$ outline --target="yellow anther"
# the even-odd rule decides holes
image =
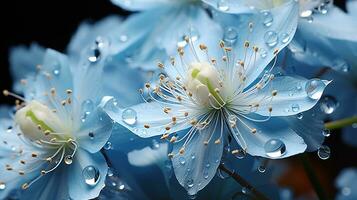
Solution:
[[[171,136],[170,142],[172,143],[176,142],[177,138],[178,137],[173,136],[172,138]]]
[[[185,149],[182,147],[179,151],[179,152],[181,155],[185,153]]]
[[[278,93],[278,91],[277,90],[273,90],[272,92],[272,96],[276,96]]]
[[[251,133],[255,134],[257,131],[257,129],[253,128],[252,130],[251,128]]]
[[[214,144],[215,143],[216,144],[220,144],[222,142],[220,141],[222,140],[219,139],[215,140]]]

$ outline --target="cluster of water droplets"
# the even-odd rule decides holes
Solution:
[[[316,6],[312,7],[308,7],[304,8],[304,5],[301,5],[300,13],[300,17],[307,20],[310,23],[314,22],[313,21],[313,15],[316,14],[322,14],[324,15],[328,13],[328,11],[333,4],[333,0],[318,0],[320,1]],[[311,3],[311,1],[308,1],[308,3]],[[300,3],[303,4],[305,3]]]

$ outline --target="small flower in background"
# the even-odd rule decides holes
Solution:
[[[0,163],[4,170],[1,171],[1,198],[6,197],[12,191],[22,187],[21,198],[52,199],[90,199],[98,196],[103,187],[108,168],[105,158],[99,151],[106,143],[112,130],[113,122],[102,110],[99,105],[101,100],[101,86],[100,82],[101,62],[92,62],[88,60],[80,66],[73,66],[65,55],[52,50],[46,50],[41,61],[37,64],[37,73],[29,75],[21,81],[23,88],[24,98],[5,90],[3,95],[17,98],[16,103],[17,110],[13,120],[4,119],[8,124],[8,128],[2,131],[1,137],[4,144],[0,149],[1,155]]]
[[[290,116],[294,116],[311,108],[317,103],[325,87],[330,82],[317,79],[305,80],[307,79],[283,76],[277,77],[272,73],[277,57],[278,52],[288,44],[294,34],[297,25],[298,11],[296,3],[292,1],[270,11],[275,21],[269,27],[264,23],[266,18],[259,13],[244,16],[238,29],[239,36],[227,46],[225,42],[213,43],[221,38],[216,35],[204,35],[197,42],[202,42],[198,47],[190,35],[185,38],[186,48],[178,47],[178,58],[172,58],[168,64],[158,63],[159,68],[164,69],[156,84],[147,83],[142,91],[148,90],[148,102],[124,109],[107,105],[103,107],[113,119],[141,137],[149,137],[161,135],[163,139],[173,142],[173,150],[169,155],[172,159],[175,175],[180,184],[187,190],[190,195],[194,195],[208,184],[215,174],[221,159],[223,148],[231,138],[238,144],[237,149],[232,149],[231,153],[241,158],[245,153],[274,159],[281,158],[304,152],[307,146],[300,136],[304,125],[289,123]],[[320,125],[316,124],[319,135],[321,132]],[[286,34],[283,38],[277,39],[277,35]],[[231,16],[221,15],[229,21]]]
[[[338,200],[352,200],[357,198],[357,192],[356,194],[357,186],[356,182],[357,178],[357,169],[355,168],[347,168],[342,171],[337,178],[335,183],[336,187],[339,191],[339,193],[336,198]]]

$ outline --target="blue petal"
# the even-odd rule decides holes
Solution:
[[[357,36],[356,38],[357,25],[356,21],[337,7],[331,7],[326,15],[314,15],[313,23],[310,23],[306,20],[300,20],[298,30],[292,46],[290,48],[293,53],[292,55],[295,59],[313,66],[328,66],[340,71],[344,71],[348,66],[345,65],[354,65],[357,63],[355,59],[357,55]]]
[[[286,120],[290,128],[294,131],[301,137],[302,137],[304,141],[307,145],[307,147],[306,151],[312,152],[318,150],[323,142],[324,142],[325,136],[321,133],[324,129],[324,125],[323,121],[319,119],[314,115],[312,111],[307,111],[296,116],[282,117],[284,118],[281,118]]]
[[[357,169],[355,168],[346,168],[340,173],[336,180],[336,186],[340,191],[336,198],[338,200],[352,200],[357,198],[357,181],[356,183],[357,177]]]
[[[309,97],[309,92],[304,88],[309,84],[309,80],[302,78],[295,78],[287,76],[283,76],[274,78],[269,84],[262,89],[246,98],[247,102],[252,103],[259,103],[256,113],[265,116],[285,116],[294,115],[298,113],[303,112],[310,109],[317,103],[321,96],[325,87],[326,87],[329,82],[320,80],[323,87],[317,88],[315,92],[320,96],[315,95],[313,99]],[[277,95],[272,98],[272,91],[277,90]],[[268,109],[272,108],[271,113]]]
[[[164,111],[164,108],[162,104],[157,102],[152,102],[148,103],[144,103],[133,106],[126,109],[121,109],[117,107],[113,107],[107,105],[103,108],[114,121],[122,125],[127,128],[135,134],[141,137],[150,137],[154,136],[161,135],[167,132],[165,129],[167,126],[171,126],[170,132],[180,131],[191,126],[189,123],[189,119],[181,120],[184,122],[180,123],[179,120],[176,125],[172,125],[172,117],[176,117],[183,116],[182,110],[187,110],[183,106],[178,104],[168,106],[172,109],[167,115]],[[129,124],[127,119],[126,121],[125,113],[128,109],[135,111],[130,113],[135,113],[130,116],[130,121]],[[149,125],[149,127],[145,128],[146,125]],[[122,115],[124,111],[124,116]],[[189,117],[194,117],[193,115]],[[107,103],[110,104],[110,102]]]
[[[84,149],[92,153],[98,152],[106,143],[110,137],[113,126],[113,123],[109,116],[99,107],[93,111],[85,118],[84,122],[78,121],[75,123],[81,124],[80,128],[74,134],[78,141],[80,146]],[[75,119],[81,119],[79,116]]]
[[[171,5],[175,3],[175,1],[167,0],[129,0],[131,1],[125,0],[111,0],[112,3],[123,8],[127,10],[136,11],[147,10],[159,7],[160,6],[164,6]]]
[[[245,82],[248,87],[253,81],[255,81],[276,55],[275,53],[281,50],[290,42],[294,35],[296,30],[298,19],[298,12],[299,8],[298,3],[294,1],[290,1],[272,9],[269,11],[273,19],[269,26],[265,25],[266,16],[260,13],[255,13],[251,15],[234,15],[218,13],[218,12],[214,15],[215,19],[221,23],[223,27],[231,27],[236,29],[238,36],[233,45],[235,58],[238,60],[244,61],[246,70],[245,74],[246,78]],[[250,48],[256,46],[259,50],[256,54]],[[249,44],[249,49],[245,48],[245,44],[248,40]]]
[[[180,184],[185,188],[190,195],[194,195],[201,190],[211,181],[215,174],[220,163],[222,155],[223,147],[223,141],[217,144],[214,142],[221,137],[222,131],[220,127],[209,126],[197,133],[195,133],[190,141],[185,145],[185,151],[182,155],[178,153],[182,147],[185,140],[174,144],[172,152],[176,154],[172,159],[173,166],[175,173],[175,175]],[[209,141],[207,145],[203,142]],[[184,130],[183,132],[187,133],[188,130]]]
[[[15,92],[23,93],[24,87],[20,84],[20,80],[23,79],[27,78],[27,76],[33,75],[35,74],[37,65],[42,64],[44,55],[45,53],[45,49],[34,42],[29,48],[22,46],[11,48],[10,53],[9,60],[10,64],[10,68],[14,83],[14,88]]]
[[[92,199],[98,197],[101,190],[104,188],[105,184],[104,184],[108,169],[108,167],[104,157],[100,152],[92,154],[83,149],[79,149],[75,156],[73,163],[69,167],[68,181],[69,196],[74,199]],[[83,171],[87,166],[91,166],[98,170],[99,176],[98,182],[94,185],[88,185],[85,181],[84,174],[83,176]]]
[[[283,120],[279,118],[273,117],[266,122],[254,122],[250,120],[240,117],[240,120],[242,120],[242,124],[237,121],[237,126],[247,146],[246,150],[248,154],[255,156],[259,156],[264,157],[275,159],[279,159],[287,157],[304,152],[307,146],[302,138],[293,130],[289,127],[288,123]],[[265,145],[270,139],[276,140],[278,139],[284,143],[286,151],[280,156],[269,157],[265,149]],[[254,128],[258,131],[254,134],[252,134],[251,129]]]

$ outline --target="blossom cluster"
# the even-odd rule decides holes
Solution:
[[[0,161],[0,199],[7,199],[237,199],[293,199],[291,191],[279,186],[277,180],[286,166],[277,161],[315,151],[322,160],[330,158],[330,148],[323,143],[330,134],[330,129],[342,128],[342,137],[348,145],[357,146],[357,95],[356,88],[357,72],[357,1],[351,0],[346,2],[347,11],[340,10],[331,0],[112,0],[113,4],[134,13],[125,19],[118,16],[110,16],[94,24],[82,23],[63,53],[34,44],[29,47],[22,46],[11,48],[10,68],[14,82],[12,89],[2,91],[6,97],[15,99],[15,106],[1,106]],[[337,187],[341,188],[338,199],[356,199],[356,181],[345,175],[356,173],[354,168],[345,171],[337,181]]]

